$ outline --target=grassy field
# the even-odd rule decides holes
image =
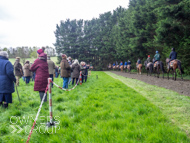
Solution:
[[[57,123],[57,127],[52,129],[53,128],[46,129],[45,124],[49,119],[48,103],[44,103],[30,141],[32,143],[51,142],[49,143],[72,142],[97,143],[114,142],[112,143],[121,142],[133,143],[136,142],[169,142],[167,143],[176,142],[190,142],[190,141],[183,129],[181,129],[179,125],[171,121],[170,116],[165,114],[161,108],[144,96],[145,93],[140,93],[118,80],[118,77],[112,77],[103,72],[92,72],[92,76],[88,80],[88,81],[81,86],[77,86],[76,89],[69,92],[65,92],[55,87],[52,89],[53,99],[53,115]],[[20,106],[16,93],[13,94],[13,104],[10,105],[8,110],[0,109],[0,121],[1,125],[0,132],[0,142],[4,143],[11,142],[9,143],[26,142],[27,138],[40,104],[40,100],[39,93],[33,91],[33,83],[30,83],[27,87],[22,80],[21,84],[18,88],[22,104]],[[62,79],[59,78],[54,80],[58,85],[62,86]],[[24,130],[20,130],[13,133],[13,126],[17,129],[21,128]],[[155,87],[159,92],[160,88]],[[96,75],[98,75],[98,79],[96,79]],[[142,90],[145,86],[141,86]],[[70,89],[73,86],[69,86]]]
[[[32,64],[35,60],[35,58],[26,58],[26,62],[27,60],[30,61]],[[51,57],[51,60],[55,62],[56,64],[57,60],[57,57]],[[15,61],[15,58],[10,58],[9,60],[13,65]]]

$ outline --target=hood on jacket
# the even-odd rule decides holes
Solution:
[[[47,54],[43,53],[41,53],[38,57],[39,59],[47,61]]]

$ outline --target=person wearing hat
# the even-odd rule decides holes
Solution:
[[[41,49],[37,50],[37,52],[38,58],[35,60],[30,69],[31,71],[35,72],[35,76],[34,91],[39,91],[39,93],[41,101],[42,101],[46,88],[48,84],[49,73],[48,69],[47,56],[42,49]],[[45,96],[44,102],[48,101],[47,100],[47,93]]]
[[[169,57],[169,59],[170,59],[168,63],[168,67],[169,69],[169,65],[170,61],[171,61],[177,59],[177,52],[176,52],[174,47],[172,47]]]
[[[147,65],[150,61],[151,62],[150,54],[149,56],[148,54],[147,63]]]
[[[29,61],[26,61],[24,67],[23,66],[24,71],[24,75],[26,84],[29,84],[31,75],[30,66]]]
[[[0,106],[3,106],[4,108],[8,108],[8,103],[12,103],[12,93],[15,92],[14,85],[14,81],[16,84],[16,79],[13,71],[14,71],[13,65],[11,63],[8,59],[8,53],[5,51],[0,51],[0,68],[1,66],[0,71]]]
[[[16,86],[19,86],[19,80],[23,75],[22,65],[20,63],[20,57],[16,57],[16,61],[14,65],[15,74],[16,78]]]
[[[55,64],[50,58],[50,56],[48,56],[47,60],[48,66],[49,76],[52,80],[53,81],[54,77],[53,76],[56,66],[55,68]],[[51,85],[53,88],[53,82],[52,85]]]
[[[64,53],[62,56],[62,60],[60,64],[61,68],[61,73],[60,74],[63,79],[63,88],[67,89],[68,88],[68,84],[69,78],[71,75],[70,65],[69,64],[67,60],[67,57]]]
[[[141,62],[140,58],[138,58],[136,65],[138,69],[138,65],[142,63]]]
[[[153,63],[157,62],[155,61],[160,61],[161,56],[160,55],[158,51],[156,51],[156,54],[155,54]]]

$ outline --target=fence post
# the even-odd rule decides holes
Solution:
[[[50,78],[48,78],[48,84],[49,98],[49,106],[50,118],[50,122],[49,122],[46,124],[48,127],[53,126],[55,126],[55,122],[53,122],[53,118],[52,105],[52,98],[51,89],[51,85],[52,79]]]

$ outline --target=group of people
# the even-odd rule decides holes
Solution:
[[[169,56],[169,61],[167,61],[167,67],[169,70],[170,66],[171,65],[169,65],[171,61],[178,59],[177,58],[177,51],[176,53],[175,48],[172,48]],[[158,51],[156,51],[156,55],[155,53],[154,57],[152,61],[153,61],[153,64],[155,64],[158,60],[159,62],[161,57]],[[148,55],[148,57],[146,61],[148,62],[146,63],[150,63],[151,61],[150,55]]]
[[[48,78],[52,78],[52,81],[55,73],[55,77],[58,77],[60,73],[60,77],[63,78],[63,88],[67,89],[68,88],[68,84],[70,84],[72,79],[72,83],[74,86],[74,83],[78,84],[79,79],[80,71],[82,71],[82,82],[86,82],[87,80],[89,65],[88,65],[84,62],[79,63],[77,59],[73,60],[70,56],[68,59],[66,54],[62,54],[62,60],[59,67],[55,65],[55,64],[50,58],[47,54],[44,53],[45,49],[43,46],[42,49],[37,50],[37,56],[38,58],[33,62],[35,63],[31,63],[27,60],[23,66],[22,66],[20,62],[20,58],[18,56],[13,66],[10,61],[8,59],[8,53],[5,51],[0,51],[0,102],[0,106],[7,108],[9,103],[12,103],[12,93],[15,92],[14,84],[14,82],[16,86],[19,86],[19,81],[21,77],[24,77],[24,79],[27,85],[29,83],[31,79],[34,79],[35,83],[34,84],[34,91],[38,91],[40,96],[41,101],[43,97],[48,83]],[[44,102],[48,101],[47,100],[47,95],[45,95],[45,99]],[[51,86],[53,87],[53,83]]]
[[[131,65],[131,61],[130,60],[126,61],[125,61],[124,65],[122,61],[121,61],[119,65],[117,61],[113,63],[112,67],[114,68],[117,67],[120,69],[124,66],[124,68],[128,66],[126,65]],[[158,60],[159,62],[161,57],[158,51],[156,51],[156,55],[155,53],[154,57],[152,61],[150,55],[148,55],[148,57],[146,61],[147,61],[147,63],[153,62],[154,65]],[[172,61],[176,59],[177,59],[177,52],[176,52],[174,47],[173,49],[172,47],[171,52],[169,56],[169,60],[170,59],[167,63],[167,67],[169,70],[169,65],[170,61]],[[139,57],[136,63],[137,68],[138,66],[138,65],[142,64],[141,61],[141,60]],[[111,68],[111,64],[110,63],[108,67]]]

